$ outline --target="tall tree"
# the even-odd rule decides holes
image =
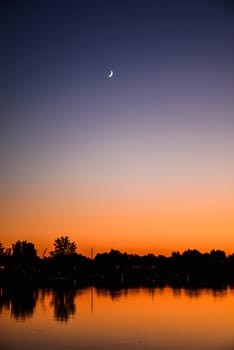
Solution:
[[[25,241],[27,240],[23,241],[18,240],[15,244],[12,245],[12,255],[15,266],[19,269],[22,269],[31,270],[34,266],[36,259],[37,255],[36,250],[33,243],[32,243]]]
[[[52,257],[61,256],[67,256],[75,254],[76,252],[77,247],[75,243],[70,241],[69,237],[67,236],[61,236],[54,241],[54,251],[50,252],[50,253]]]
[[[3,267],[1,266],[4,265],[5,256],[4,255],[4,250],[5,250],[2,243],[0,241],[0,271]]]
[[[0,241],[0,255],[3,255],[4,253],[4,248],[2,243]]]

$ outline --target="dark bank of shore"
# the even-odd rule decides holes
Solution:
[[[2,256],[0,267],[0,287],[4,286],[25,285],[40,287],[79,287],[86,286],[127,288],[140,286],[153,287],[168,285],[177,288],[225,288],[229,285],[234,286],[234,254],[227,256],[223,251],[217,250],[213,250],[209,253],[201,253],[196,250],[188,250],[182,253],[174,252],[169,258],[161,255],[157,256],[150,254],[144,256],[132,255],[115,250],[111,250],[109,253],[97,254],[94,259],[91,259],[76,253],[74,254],[45,257],[42,259],[37,256],[29,259],[24,255],[19,256],[9,255]]]
[[[116,289],[142,287],[153,288],[169,286],[173,288],[185,288],[190,289],[211,288],[215,290],[222,290],[228,287],[234,288],[234,280],[233,276],[208,273],[199,274],[195,273],[182,273],[174,272],[162,274],[150,271],[146,272],[138,272],[134,273],[126,271],[124,273],[117,270],[115,271],[110,271],[107,273],[87,273],[85,274],[77,272],[76,274],[57,274],[43,275],[39,272],[35,273],[28,273],[24,271],[9,274],[4,271],[0,271],[0,287],[18,287],[22,286],[40,288],[82,288],[90,286],[98,288],[112,288]]]

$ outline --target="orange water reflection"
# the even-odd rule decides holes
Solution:
[[[88,288],[80,290],[34,290],[30,298],[29,291],[16,292],[7,297],[7,292],[1,288],[0,299],[0,315],[1,343],[3,349],[32,349],[37,350],[45,348],[54,349],[175,349],[233,349],[234,341],[233,333],[234,319],[233,309],[234,301],[234,289],[229,289],[216,291],[209,289],[188,290],[184,289],[160,288],[149,289],[143,288],[115,290]]]

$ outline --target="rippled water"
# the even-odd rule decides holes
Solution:
[[[0,346],[2,350],[8,349],[37,350],[42,349],[59,350],[70,349],[159,349],[196,349],[229,350],[234,349],[234,289],[228,289],[217,291],[210,289],[187,290],[169,288],[145,288],[114,290],[89,288],[79,290],[25,289],[12,290],[0,288]]]

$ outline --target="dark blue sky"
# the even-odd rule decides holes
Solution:
[[[129,1],[96,1],[92,0],[80,1],[45,1],[1,1],[1,87],[4,112],[2,116],[5,124],[16,123],[30,130],[38,119],[30,110],[47,103],[58,104],[63,102],[66,110],[66,104],[78,103],[79,107],[84,104],[83,109],[87,110],[87,104],[96,106],[97,112],[107,116],[108,122],[112,118],[107,110],[103,111],[103,105],[109,104],[112,112],[122,106],[127,105],[138,110],[156,103],[158,107],[168,110],[179,108],[187,103],[196,108],[206,100],[208,104],[218,108],[213,102],[218,100],[219,104],[230,110],[233,90],[233,13],[230,1]],[[112,87],[105,78],[111,68],[116,78]],[[46,116],[46,122],[52,125],[60,119],[54,112],[50,117]],[[100,119],[92,115],[90,122],[100,124]],[[86,118],[79,112],[78,118],[83,123]],[[27,110],[29,110],[30,121],[27,120]],[[126,118],[124,111],[120,111],[121,115]],[[40,119],[42,123],[44,119],[42,114]]]
[[[1,30],[1,83],[3,132],[10,141],[6,131],[14,124],[19,131],[22,127],[26,132],[38,128],[38,123],[51,128],[60,123],[64,126],[64,118],[55,111],[39,117],[35,111],[49,104],[67,113],[65,124],[74,123],[69,107],[78,108],[75,118],[75,122],[97,124],[115,122],[116,114],[120,118],[131,122],[131,114],[134,120],[146,113],[146,118],[155,118],[156,110],[163,110],[162,116],[158,114],[156,120],[165,119],[165,114],[186,114],[186,120],[190,119],[187,108],[198,109],[197,118],[205,119],[199,108],[207,104],[210,114],[218,108],[225,109],[227,113],[232,112],[234,47],[233,10],[231,1],[171,1],[167,0],[151,1],[126,0],[122,1],[102,1],[88,0],[50,1],[1,1]],[[105,79],[110,69],[114,70],[114,80],[113,85]],[[231,117],[225,114],[223,122],[229,122]]]
[[[160,74],[170,74],[193,73],[202,75],[208,70],[214,73],[226,75],[223,80],[232,72],[233,52],[233,13],[230,1],[169,1],[165,0],[153,1],[128,1],[97,1],[93,0],[79,1],[45,1],[1,1],[1,66],[3,74],[4,90],[10,100],[14,98],[20,100],[26,98],[28,93],[36,96],[66,88],[71,90],[71,85],[81,89],[87,85],[94,84],[112,67],[125,83],[142,83],[148,77],[154,79]]]

